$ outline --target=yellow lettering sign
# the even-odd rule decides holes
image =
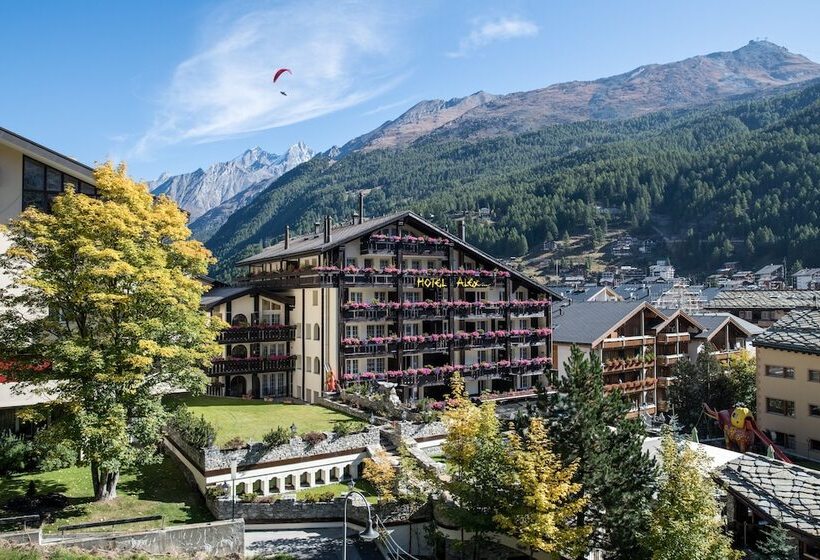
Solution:
[[[470,278],[458,277],[456,284],[457,287],[474,288],[478,288],[489,287],[489,285],[480,283],[476,278]]]
[[[440,278],[416,278],[416,287],[427,288],[433,288],[442,289],[447,287],[446,279]]]

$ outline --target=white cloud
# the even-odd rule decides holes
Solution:
[[[300,2],[290,6],[277,5],[241,15],[215,16],[204,34],[205,48],[178,65],[169,84],[161,96],[153,124],[134,145],[132,156],[144,157],[167,145],[183,142],[201,143],[293,124],[346,108],[377,96],[395,86],[404,77],[396,70],[402,63],[396,54],[396,29],[401,19],[386,12],[382,6],[369,2]],[[279,66],[291,68],[292,75],[284,74],[275,85],[271,77]]]
[[[473,20],[473,28],[469,35],[460,40],[458,50],[446,53],[448,57],[457,58],[466,56],[475,50],[483,47],[493,42],[506,40],[515,38],[530,37],[537,35],[539,31],[538,26],[533,22],[516,17],[505,17],[494,20]]]

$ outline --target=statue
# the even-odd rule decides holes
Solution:
[[[739,452],[745,453],[753,446],[756,437],[760,439],[762,443],[772,448],[777,458],[782,461],[791,463],[790,459],[763,433],[759,429],[750,410],[741,403],[736,404],[731,410],[716,411],[703,402],[703,408],[706,415],[716,421],[723,432],[727,449],[737,448]]]

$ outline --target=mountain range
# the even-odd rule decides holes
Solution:
[[[313,157],[314,152],[301,141],[288,149],[285,154],[279,155],[267,152],[259,147],[249,149],[239,156],[229,161],[212,164],[206,169],[200,168],[193,172],[171,176],[164,173],[156,180],[148,183],[149,190],[156,195],[164,194],[174,199],[182,209],[189,213],[192,229],[196,232],[206,231],[205,223],[210,224],[210,230],[215,230],[238,208],[243,206],[271,182],[290,170]],[[210,216],[198,226],[194,227],[198,220],[206,214]]]
[[[492,208],[492,224],[472,219],[470,240],[483,249],[502,255],[520,254],[530,246],[574,232],[601,232],[607,225],[596,209],[602,206],[616,208],[629,228],[646,228],[653,213],[670,212],[669,201],[683,202],[673,193],[690,192],[702,202],[703,188],[690,191],[684,173],[706,174],[693,166],[703,157],[718,158],[748,144],[756,151],[758,139],[770,128],[817,104],[820,65],[770,42],[756,40],[741,48],[671,63],[646,65],[620,75],[587,82],[567,82],[532,91],[498,95],[480,92],[460,99],[423,101],[374,130],[315,157],[279,177],[255,183],[253,191],[228,206],[203,213],[191,227],[221,261],[214,272],[229,276],[233,260],[256,251],[290,225],[295,231],[308,228],[325,213],[342,223],[355,208],[355,192],[366,191],[366,214],[374,215],[409,207],[447,228],[480,206]],[[712,251],[715,259],[728,255],[745,235],[750,259],[760,257],[782,241],[789,247],[769,215],[747,220],[741,231],[706,221],[696,233],[688,232],[687,243]],[[735,204],[726,176],[716,179],[715,191]],[[715,208],[707,205],[690,218],[695,221],[715,214]],[[797,101],[788,96],[795,90],[807,92]],[[808,161],[809,182],[819,181]],[[762,195],[751,190],[743,195],[751,200]],[[769,228],[757,243],[758,228]],[[706,266],[709,259],[700,259],[695,266]]]

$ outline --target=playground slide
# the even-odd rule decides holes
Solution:
[[[792,461],[781,451],[779,447],[772,442],[757,426],[753,418],[747,418],[746,421],[750,428],[760,440],[767,446],[771,446],[777,459],[787,463],[792,463]]]

